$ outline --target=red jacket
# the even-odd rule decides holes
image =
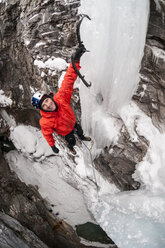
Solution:
[[[57,111],[49,112],[45,112],[41,110],[40,111],[41,116],[40,123],[42,133],[45,138],[50,146],[54,146],[55,142],[53,138],[53,134],[54,130],[57,134],[64,136],[68,134],[73,130],[76,120],[74,113],[70,105],[71,98],[73,90],[73,86],[75,81],[77,77],[77,74],[74,69],[72,65],[73,64],[70,64],[65,74],[64,79],[60,88],[53,98],[55,102],[56,102],[58,106],[58,110]],[[77,65],[76,63],[77,68],[79,69],[81,68],[78,63]]]

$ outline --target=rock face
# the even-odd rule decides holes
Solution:
[[[0,213],[0,227],[1,231],[0,242],[0,246],[3,247],[7,247],[28,248],[28,247],[35,248],[48,248],[45,244],[38,239],[32,232],[22,226],[19,222],[7,215],[3,213]]]
[[[138,93],[134,95],[134,99],[139,106],[145,113],[151,117],[154,124],[156,126],[161,130],[165,129],[164,128],[165,122],[165,69],[164,71],[165,65],[165,25],[164,21],[165,7],[165,3],[162,1],[150,0],[150,16],[147,36],[145,49],[141,67],[141,78],[137,92]]]
[[[80,240],[72,228],[72,227],[63,221],[61,225],[59,225],[59,221],[51,212],[47,205],[43,200],[39,194],[36,188],[32,186],[27,186],[18,179],[14,173],[10,171],[6,162],[1,153],[0,154],[0,226],[3,229],[7,227],[9,230],[3,233],[5,239],[10,240],[10,242],[13,246],[9,247],[16,247],[12,243],[18,241],[18,245],[21,244],[27,244],[22,247],[38,248],[41,247],[51,247],[68,248],[87,247],[82,244],[80,244]],[[20,222],[18,223],[3,215],[2,212],[6,214]],[[19,237],[19,240],[14,239],[15,236]],[[11,239],[9,233],[13,233],[12,237]],[[33,233],[25,229],[27,228],[33,232]],[[35,235],[37,236],[33,242]],[[42,242],[38,240],[42,240]]]
[[[100,226],[97,225],[93,223],[89,222],[86,223],[81,225],[76,226],[76,231],[79,235],[81,237],[87,239],[85,240],[95,241],[95,242],[97,241],[103,244],[108,244],[112,246],[114,247],[112,248],[116,248],[115,244],[114,243],[107,235]]]
[[[57,86],[57,81],[59,78],[59,73],[54,72],[52,77],[51,69],[44,68],[44,69],[34,66],[34,60],[42,59],[42,61],[46,61],[52,56],[64,58],[66,61],[70,58],[73,48],[76,44],[75,28],[77,8],[80,4],[80,0],[64,1],[53,1],[49,0],[41,1],[32,1],[28,0],[24,1],[17,0],[6,3],[0,3],[0,23],[1,37],[0,78],[0,88],[4,90],[6,94],[11,97],[13,101],[12,108],[15,106],[18,108],[25,107],[31,107],[30,100],[34,89],[39,89],[48,90],[48,84],[49,86],[49,90],[54,90]],[[42,78],[41,76],[42,71],[44,76]]]
[[[147,141],[144,137],[139,137],[139,142],[132,142],[130,141],[128,132],[123,128],[124,130],[121,135],[117,145],[112,147],[107,147],[104,149],[104,153],[99,155],[99,157],[95,159],[95,165],[97,170],[101,172],[104,176],[104,177],[109,179],[109,181],[114,183],[119,189],[123,191],[126,190],[135,190],[139,188],[140,187],[140,183],[136,181],[132,178],[132,174],[134,173],[135,169],[135,165],[140,162],[143,158],[147,151],[148,146]]]

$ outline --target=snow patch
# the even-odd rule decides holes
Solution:
[[[41,77],[44,77],[46,75],[43,71],[41,73]]]
[[[19,84],[19,88],[22,92],[24,90],[23,87],[23,85]]]
[[[34,61],[34,65],[38,66],[40,69],[47,68],[51,70],[60,71],[66,70],[66,69],[68,65],[64,59],[60,58],[56,58],[52,57],[53,58],[50,58],[44,62],[42,60],[36,59]]]
[[[33,95],[36,91],[32,86],[30,86],[30,90]]]
[[[8,97],[6,96],[3,90],[0,90],[0,105],[4,107],[9,106],[13,105],[12,104],[12,100]]]
[[[7,123],[8,125],[11,129],[12,131],[12,127],[13,129],[16,125],[15,119],[10,115],[5,111],[7,110],[1,109],[0,112],[3,118]]]
[[[46,42],[42,41],[39,41],[39,42],[35,44],[35,48],[37,48],[41,46],[46,45]]]
[[[58,88],[60,88],[63,80],[64,80],[64,76],[66,72],[65,70],[64,73],[63,71],[58,81]]]
[[[31,41],[28,39],[24,39],[24,43],[27,47],[29,45]]]
[[[30,21],[35,18],[35,17],[39,15],[40,14],[36,14],[30,18],[29,21]]]
[[[35,136],[30,132],[27,127],[22,125],[14,128],[11,133],[11,140],[13,140],[16,147],[19,151],[23,152],[34,153],[36,151],[35,147],[37,143],[37,140]]]
[[[48,145],[46,141],[42,136],[41,132],[36,128],[30,127],[32,126],[19,125],[12,129],[10,137],[18,151],[19,151],[26,155],[25,156],[29,157],[30,155],[31,159],[38,159],[43,160],[45,157],[50,155],[53,154],[52,150]]]

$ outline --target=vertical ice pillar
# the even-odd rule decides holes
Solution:
[[[79,9],[79,13],[89,14],[92,20],[84,19],[81,28],[81,35],[86,47],[91,52],[86,54],[81,58],[82,73],[86,75],[86,79],[92,82],[92,86],[90,89],[81,84],[80,93],[82,112],[82,125],[86,132],[87,132],[95,138],[99,146],[107,145],[105,141],[104,133],[107,132],[106,136],[108,136],[111,131],[111,122],[109,118],[109,114],[118,112],[123,105],[129,102],[136,88],[139,81],[139,71],[144,49],[149,13],[149,0],[86,0],[81,0],[81,6]]]

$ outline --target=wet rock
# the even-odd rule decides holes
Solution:
[[[4,152],[8,152],[15,149],[15,147],[11,140],[8,139],[8,137],[1,135],[0,136],[0,146],[2,151]]]
[[[165,4],[163,1],[158,1],[150,0],[150,16],[147,36],[145,49],[141,67],[141,79],[136,93],[133,98],[139,106],[147,115],[151,117],[153,124],[161,130],[164,130],[165,124],[165,74],[165,31],[164,26]]]
[[[18,248],[48,248],[35,234],[26,228],[25,228],[17,221],[8,215],[4,214],[5,213],[0,212],[0,229],[1,233],[0,238],[0,247],[13,248],[17,247]]]
[[[113,241],[109,238],[105,232],[99,225],[89,222],[87,222],[87,223],[79,225],[76,226],[76,231],[78,235],[79,236],[89,241],[98,242],[104,244],[108,244],[115,245]],[[118,246],[113,246],[114,248]]]
[[[17,108],[13,108],[8,110],[8,114],[14,117],[14,119],[16,123],[16,125],[22,124],[26,125],[30,125],[35,127],[40,128],[39,122],[40,118],[40,116],[39,111],[38,111],[31,107],[31,108],[28,109],[24,108],[25,109]]]
[[[140,185],[140,183],[134,180],[132,176],[135,171],[136,165],[138,163],[142,160],[146,153],[148,148],[148,141],[143,137],[139,137],[139,142],[133,142],[131,141],[128,133],[124,127],[117,145],[111,147],[106,147],[104,150],[94,161],[96,169],[101,172],[102,175],[112,183],[114,183],[119,189],[123,191],[126,190],[135,190],[139,189]]]

